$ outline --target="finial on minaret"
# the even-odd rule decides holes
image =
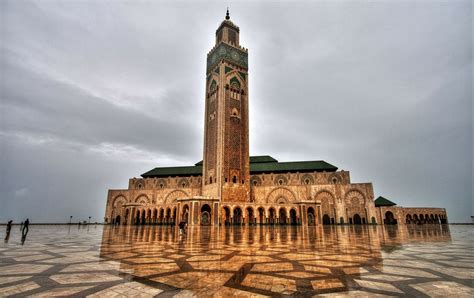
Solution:
[[[229,9],[227,6],[227,10],[225,19],[228,20],[230,19]]]

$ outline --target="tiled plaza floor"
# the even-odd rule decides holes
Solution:
[[[162,296],[214,296],[218,297],[237,296],[241,297],[290,295],[297,296],[421,296],[474,297],[474,255],[473,248],[474,226],[409,226],[390,227],[376,226],[290,227],[190,227],[186,236],[180,236],[175,228],[156,226],[132,227],[93,226],[31,226],[25,243],[21,246],[19,226],[14,226],[9,241],[0,245],[0,296],[24,296],[43,297],[66,296],[112,297],[135,296],[143,297]]]

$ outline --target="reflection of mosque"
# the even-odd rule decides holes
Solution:
[[[270,156],[249,156],[248,77],[248,50],[239,44],[240,29],[227,17],[216,30],[215,45],[208,54],[206,76],[204,139],[203,160],[193,166],[155,168],[129,181],[128,189],[109,189],[104,222],[115,224],[148,224],[171,225],[184,220],[190,225],[293,225],[374,224],[424,224],[447,223],[446,210],[441,208],[419,208],[410,210],[400,207],[385,199],[374,200],[372,183],[352,183],[349,171],[342,170],[324,161],[281,162]]]
[[[115,247],[121,251],[120,244],[136,244],[143,248],[147,246],[154,247],[164,247],[168,245],[174,246],[178,243],[184,247],[198,247],[203,250],[212,249],[224,245],[237,245],[242,250],[269,245],[276,248],[280,244],[289,244],[295,247],[299,247],[329,249],[332,253],[351,251],[354,246],[362,246],[373,252],[379,252],[381,248],[404,245],[408,243],[439,242],[451,242],[449,226],[445,225],[413,226],[408,225],[394,226],[352,226],[263,226],[243,227],[237,226],[221,227],[189,226],[188,235],[184,238],[180,236],[177,229],[167,226],[135,226],[105,227],[102,240],[102,249],[108,252]]]
[[[366,271],[368,267],[380,269],[385,265],[384,252],[392,253],[408,243],[443,242],[451,242],[449,227],[444,225],[414,226],[403,225],[397,226],[254,226],[250,227],[232,226],[227,227],[213,226],[190,226],[186,236],[180,236],[176,228],[165,226],[105,226],[99,255],[103,258],[120,262],[120,270],[138,276],[153,276],[154,281],[169,274],[191,273],[202,274],[210,272],[234,273],[247,272],[256,264],[280,264],[287,267],[297,275],[317,273],[345,275],[349,274],[353,277]],[[180,279],[192,278],[193,275],[183,275]],[[233,283],[232,278],[227,283]]]

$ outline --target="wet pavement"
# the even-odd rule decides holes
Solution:
[[[211,227],[190,227],[185,236],[180,236],[176,228],[161,226],[116,226],[31,226],[23,246],[19,226],[14,226],[9,240],[0,244],[0,296],[88,296],[92,297],[141,296],[280,296],[284,295],[303,296],[378,296],[474,296],[474,226],[446,226],[434,225],[412,226],[329,226],[305,227],[301,226]]]

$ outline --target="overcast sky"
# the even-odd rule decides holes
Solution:
[[[281,161],[324,160],[351,173],[352,182],[373,182],[375,193],[406,207],[446,207],[451,222],[469,222],[473,212],[472,47],[472,1],[358,1],[245,2],[230,1],[231,19],[241,28],[241,45],[249,49],[250,99],[250,155],[268,154]],[[190,165],[202,159],[205,69],[207,52],[213,47],[215,31],[224,17],[226,6],[221,2],[145,1],[0,1],[0,86],[1,90],[0,115],[0,223],[12,218],[19,221],[29,217],[32,222],[67,222],[71,214],[76,219],[102,221],[108,189],[128,188],[128,180],[158,166]]]

